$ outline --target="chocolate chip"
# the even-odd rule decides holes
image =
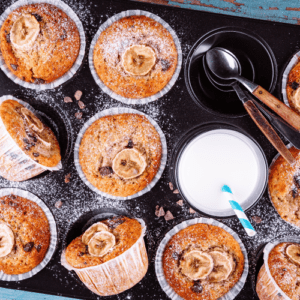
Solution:
[[[25,129],[26,134],[31,140],[32,138],[32,140],[35,144],[37,141],[37,137],[33,134],[27,129]]]
[[[160,217],[165,216],[165,212],[163,208],[163,207],[158,208],[160,209],[156,209],[155,215],[158,217]]]
[[[252,220],[256,223],[258,224],[262,222],[262,221],[261,217],[257,216],[252,216]]]
[[[173,183],[171,182],[169,182],[169,187],[172,192],[174,189]]]
[[[162,67],[162,71],[164,71],[164,72],[168,70],[169,69],[171,65],[169,61],[167,60],[162,59],[160,60]]]
[[[292,89],[296,90],[299,86],[299,83],[295,82],[293,82],[289,85],[293,88]]]
[[[113,218],[108,220],[107,223],[108,227],[112,230],[113,230],[118,226],[125,222],[125,221],[124,217],[116,216],[117,217],[113,217]]]
[[[78,256],[82,257],[85,253],[83,252],[79,252]]]
[[[292,191],[292,197],[295,199],[298,195],[298,190],[295,188],[293,188]]]
[[[167,211],[164,217],[166,221],[168,221],[174,219],[174,217],[170,211]]]
[[[78,105],[80,109],[84,109],[85,108],[85,104],[81,101],[78,101]]]
[[[32,249],[34,245],[34,242],[30,242],[26,244],[25,245],[23,248],[24,251],[26,252],[30,252]]]
[[[183,200],[180,200],[176,202],[178,205],[183,206]]]
[[[37,252],[40,252],[41,248],[41,245],[38,245],[36,248]]]
[[[195,282],[194,283],[194,284],[191,288],[192,291],[196,293],[201,293],[203,290],[203,288],[201,284],[199,284],[201,283],[197,281]]]
[[[6,40],[9,44],[11,42],[10,37],[10,33],[6,35]]]
[[[101,176],[105,176],[109,175],[113,173],[113,169],[111,167],[107,166],[103,167],[100,167],[99,170]]]
[[[12,193],[9,197],[13,200],[16,200],[18,198],[14,195]]]
[[[88,249],[88,245],[85,245],[85,253],[88,254],[89,253]]]
[[[130,139],[128,142],[128,143],[126,147],[127,148],[133,148],[134,145],[132,140]]]
[[[77,112],[76,114],[75,112],[75,116],[77,119],[81,119],[82,117],[82,112]]]
[[[45,82],[46,81],[40,78],[35,78],[34,81],[35,84],[44,84]]]
[[[38,22],[41,22],[42,21],[42,17],[38,14],[34,13],[31,14],[35,17]]]
[[[127,162],[126,160],[121,160],[121,164],[122,166],[126,166]]]
[[[64,100],[65,103],[70,103],[74,101],[69,97],[65,97]]]
[[[300,189],[300,175],[295,175],[294,178],[294,182],[297,188]]]
[[[74,95],[75,99],[78,101],[80,100],[82,95],[82,91],[78,90],[77,90]]]
[[[14,64],[11,64],[12,69],[15,71],[17,70],[18,66]]]
[[[286,272],[288,270],[285,268],[283,268],[283,271]]]
[[[173,259],[178,260],[179,256],[180,255],[176,252],[173,252],[172,254],[172,258],[175,258]]]
[[[33,154],[34,157],[39,157],[40,154],[35,152]]]
[[[17,249],[17,245],[16,244],[13,248],[14,253],[16,253]]]

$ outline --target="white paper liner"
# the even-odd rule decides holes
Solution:
[[[44,202],[36,196],[31,193],[30,192],[15,188],[5,188],[0,190],[0,197],[12,194],[18,196],[19,196],[32,201],[38,204],[45,214],[48,220],[50,229],[50,241],[48,250],[42,262],[30,271],[29,272],[17,275],[8,275],[1,271],[0,272],[0,280],[5,281],[19,281],[30,278],[36,274],[44,268],[48,263],[51,259],[56,249],[58,238],[57,228],[55,220],[52,213]]]
[[[170,239],[176,234],[183,229],[195,224],[202,223],[217,226],[225,230],[232,235],[239,244],[245,260],[243,273],[241,277],[234,287],[223,296],[217,299],[220,300],[231,300],[235,298],[239,294],[243,287],[246,281],[248,274],[249,266],[247,253],[246,249],[244,245],[237,234],[231,229],[224,224],[217,221],[213,219],[203,218],[202,217],[184,221],[177,225],[165,235],[158,248],[155,259],[155,269],[156,275],[161,287],[168,296],[173,300],[185,300],[177,294],[168,283],[165,277],[163,269],[163,263],[162,263],[164,251],[165,248]]]
[[[140,10],[128,10],[117,14],[110,18],[104,23],[101,25],[93,39],[90,47],[88,61],[89,59],[89,66],[92,74],[95,81],[104,92],[114,99],[130,105],[135,104],[145,104],[154,101],[163,96],[172,88],[176,81],[180,73],[181,68],[182,64],[182,51],[181,47],[180,42],[174,30],[170,27],[171,26],[158,16],[152,13],[146,11]],[[119,95],[106,86],[99,77],[95,69],[93,59],[94,48],[99,37],[101,33],[115,22],[125,17],[131,16],[134,15],[143,15],[151,18],[158,22],[166,28],[171,34],[175,44],[177,50],[178,56],[177,66],[175,71],[171,79],[168,83],[162,90],[155,94],[149,97],[138,99],[126,98]]]
[[[270,280],[273,284],[275,289],[272,293],[275,297],[276,295],[283,298],[280,299],[291,300],[280,288],[277,284],[275,280],[273,278],[270,272],[268,264],[268,258],[271,251],[275,246],[281,243],[287,242],[290,243],[294,242],[300,244],[300,238],[298,237],[292,236],[289,236],[270,242],[265,246],[264,250],[264,254],[263,259],[264,257],[264,263],[266,271]]]
[[[129,108],[121,107],[117,107],[113,108],[107,109],[98,113],[89,119],[84,125],[80,131],[77,137],[74,148],[74,158],[75,166],[80,177],[85,184],[92,190],[96,193],[111,199],[120,200],[129,200],[140,196],[148,192],[153,188],[160,178],[165,168],[167,160],[167,146],[166,139],[164,134],[157,123],[151,118],[145,114],[137,110]],[[159,134],[162,146],[162,153],[160,165],[159,169],[157,173],[151,182],[142,190],[138,192],[133,195],[127,197],[123,197],[115,196],[105,193],[99,190],[93,185],[89,182],[82,170],[81,166],[79,162],[79,149],[82,138],[85,132],[94,122],[102,117],[112,115],[123,114],[128,113],[139,114],[145,116],[148,120],[155,128]]]
[[[0,117],[0,157],[5,156],[11,158],[10,163],[15,162],[15,165],[12,165],[11,170],[17,170],[21,177],[31,178],[47,170],[54,171],[61,170],[62,166],[61,160],[55,167],[47,167],[35,162],[35,161],[22,151],[22,150],[8,133]],[[0,105],[5,101],[10,99],[18,102],[34,113],[35,115],[39,116],[37,112],[29,104],[10,95],[7,95],[0,97]]]
[[[5,74],[14,82],[20,85],[25,88],[33,89],[39,91],[56,88],[70,79],[71,79],[78,70],[82,63],[85,53],[86,43],[86,39],[84,29],[82,24],[80,20],[74,11],[67,4],[62,1],[58,0],[19,0],[9,7],[3,13],[0,18],[0,29],[7,18],[11,12],[18,8],[29,4],[42,3],[46,3],[51,4],[59,8],[67,14],[75,23],[77,27],[80,37],[80,49],[76,60],[71,68],[61,77],[48,84],[36,84],[24,81],[19,78],[12,73],[7,66],[0,50],[0,67]]]
[[[298,52],[294,54],[284,71],[282,78],[282,87],[281,93],[282,91],[283,100],[286,105],[290,107],[290,104],[288,100],[286,89],[288,78],[289,74],[292,69],[299,61],[300,55],[300,51],[298,51]]]
[[[272,200],[272,199],[269,187],[269,183],[268,184],[268,195],[271,203],[273,207],[278,214],[281,219],[285,222],[297,229],[300,230],[300,227],[299,227],[292,223],[285,220],[281,217],[274,204]],[[268,182],[269,182],[269,180],[271,169],[275,163],[276,161],[281,155],[280,153],[277,153],[275,157],[273,159],[269,167]],[[292,147],[294,147],[293,146],[292,142],[285,146],[289,149]]]
[[[61,263],[67,270],[76,272],[81,280],[81,277],[85,278],[85,282],[83,282],[87,287],[98,295],[102,285],[103,295],[109,295],[105,293],[106,285],[113,285],[115,288],[114,295],[120,293],[128,289],[128,286],[125,289],[124,283],[129,281],[134,282],[129,288],[130,288],[143,278],[145,270],[145,267],[148,268],[148,263],[147,252],[145,247],[144,238],[146,231],[146,223],[141,219],[137,219],[142,226],[142,233],[138,240],[128,249],[120,255],[113,259],[99,265],[80,269],[72,267],[67,261],[65,255],[66,249],[63,249],[61,256]],[[96,284],[97,288],[94,288]]]

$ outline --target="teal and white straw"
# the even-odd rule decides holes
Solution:
[[[240,205],[234,198],[234,196],[229,186],[225,185],[222,187],[222,191],[226,197],[229,202],[235,213],[239,219],[245,230],[248,235],[252,237],[252,236],[256,235],[256,232]]]

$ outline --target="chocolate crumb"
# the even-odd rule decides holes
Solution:
[[[41,22],[42,21],[42,17],[38,14],[34,13],[31,14],[35,17],[38,22]]]
[[[85,253],[88,254],[89,253],[88,249],[88,245],[85,245]]]
[[[70,103],[74,101],[69,97],[64,97],[64,102],[66,103]]]
[[[38,245],[36,248],[37,252],[40,252],[41,248],[41,245]]]
[[[34,245],[34,242],[30,242],[26,244],[25,245],[23,248],[24,251],[26,252],[30,252],[32,249]]]
[[[164,207],[160,207],[158,210],[157,209],[155,213],[157,217],[160,217],[165,216],[165,212],[163,208]]]
[[[193,214],[197,212],[191,208],[189,208],[189,213]]]
[[[85,104],[81,101],[78,101],[78,105],[80,109],[84,109],[85,108]]]
[[[183,200],[180,200],[176,202],[178,205],[183,206]]]
[[[164,217],[166,221],[168,221],[174,219],[174,218],[171,212],[169,211],[167,211]]]
[[[180,190],[176,189],[172,192],[175,194],[179,194],[179,191]]]
[[[59,202],[58,200],[55,204],[55,207],[59,209],[62,207],[63,203],[60,199]]]
[[[109,175],[113,173],[113,169],[111,167],[107,166],[103,167],[100,167],[99,170],[101,176],[105,176]]]
[[[65,178],[65,183],[69,183],[70,181],[71,174],[70,173],[66,175]]]
[[[75,116],[77,119],[81,119],[82,117],[82,112],[77,112],[76,114],[75,112]]]
[[[82,91],[78,90],[77,90],[74,95],[75,99],[78,101],[81,99],[82,95]]]
[[[45,82],[46,81],[40,78],[35,78],[34,81],[35,84],[44,84]]]
[[[252,220],[256,223],[258,224],[262,222],[262,221],[261,217],[257,216],[252,216]]]
[[[194,284],[191,288],[192,291],[196,293],[201,293],[203,289],[202,284],[201,286],[200,282],[196,281],[195,283],[194,281]]]
[[[14,64],[11,64],[12,69],[15,71],[17,70],[18,66]]]
[[[169,187],[172,192],[174,189],[173,183],[171,182],[169,182]]]
[[[289,85],[291,86],[293,90],[295,90],[299,87],[299,83],[298,83],[294,81],[295,82],[293,82]]]
[[[39,157],[40,154],[35,152],[33,154],[34,157]]]
[[[127,144],[126,148],[133,148],[134,145],[132,140],[131,139],[128,141],[128,146]]]

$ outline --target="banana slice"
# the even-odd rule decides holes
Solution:
[[[93,256],[101,257],[108,253],[115,245],[116,241],[115,240],[115,236],[111,233],[107,231],[100,231],[102,232],[97,232],[90,240],[88,244],[88,249],[89,253]]]
[[[213,259],[214,265],[213,271],[211,272],[209,276],[209,280],[212,282],[219,282],[227,279],[231,273],[233,268],[233,263],[232,259],[228,253],[219,251],[211,251],[209,253]]]
[[[33,47],[35,41],[40,31],[40,27],[39,23],[33,15],[29,14],[24,14],[16,20],[13,25],[10,32],[10,37],[12,45],[17,49],[21,50],[26,51]]]
[[[4,257],[8,255],[12,250],[15,243],[14,236],[12,229],[7,225],[5,223],[1,223],[0,226],[0,257]]]
[[[154,65],[156,61],[156,57],[155,53],[152,48],[147,46],[141,45],[134,45],[128,48],[127,48],[122,57],[122,62],[124,69],[128,74],[136,76],[140,75],[146,75],[151,70]]]
[[[131,179],[140,176],[144,171],[147,165],[145,158],[139,151],[133,148],[131,149],[125,149],[118,153],[115,157],[112,164],[112,168],[117,175],[124,179]]]
[[[204,279],[212,272],[214,266],[212,257],[210,255],[199,250],[192,250],[186,253],[185,253],[180,262],[181,272],[188,277],[193,280],[197,280]]]
[[[26,108],[21,108],[21,112],[25,119],[29,127],[34,131],[39,133],[43,131],[44,127],[43,123],[35,116],[33,112],[32,112]]]
[[[89,227],[85,232],[82,237],[82,242],[87,245],[95,233],[103,231],[108,231],[108,227],[103,223],[102,222],[98,222]]]
[[[290,245],[286,248],[286,253],[289,258],[295,263],[300,265],[300,245],[294,244]]]
[[[296,108],[300,109],[300,87],[298,87],[294,92],[292,96],[293,101],[294,99],[294,104]]]

